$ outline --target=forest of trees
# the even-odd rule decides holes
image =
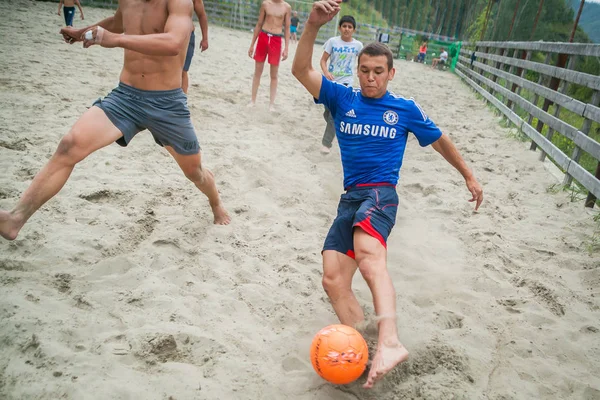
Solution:
[[[447,36],[454,39],[473,42],[482,40],[491,41],[535,41],[540,40],[558,42],[569,42],[573,28],[576,12],[579,8],[580,0],[347,0],[356,7],[360,3],[375,9],[386,19],[389,25],[422,31],[437,35]],[[591,74],[600,74],[600,62],[594,57],[580,57],[577,63],[577,70]],[[592,94],[591,89],[577,87],[573,85],[568,94],[588,102]],[[581,43],[592,42],[579,24],[572,41]],[[543,62],[543,57],[539,54],[533,54],[534,61]],[[591,25],[600,30],[600,18]],[[591,4],[592,10],[600,9],[600,4]]]
[[[580,0],[348,0],[347,4],[354,8],[366,12],[368,8],[373,8],[379,12],[389,25],[428,32],[461,40],[475,41],[480,39],[485,27],[484,40],[502,41],[506,40],[525,41],[533,40],[556,41],[569,41],[575,15],[574,7],[578,9]],[[574,39],[575,42],[590,42],[589,35],[585,33],[581,26],[590,27],[590,32],[600,31],[600,4],[588,3],[584,9],[584,13]],[[538,22],[534,31],[533,26],[539,11]]]
[[[585,31],[593,42],[600,43],[600,3],[594,3],[587,1],[584,6],[583,11],[580,19],[579,24]],[[570,0],[571,7],[575,10],[578,10],[580,2],[580,0]]]

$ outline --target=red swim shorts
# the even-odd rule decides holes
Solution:
[[[268,33],[262,30],[259,34],[255,51],[254,56],[254,60],[258,62],[265,62],[268,54],[268,63],[271,65],[279,65],[281,57],[282,40],[282,36],[275,35]]]

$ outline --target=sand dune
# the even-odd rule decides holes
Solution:
[[[337,388],[321,380],[309,365],[308,350],[313,333],[336,319],[321,287],[320,250],[343,187],[338,149],[324,157],[318,152],[324,124],[321,111],[290,74],[291,60],[282,63],[277,113],[268,113],[266,73],[256,109],[248,109],[253,62],[246,56],[251,34],[211,26],[210,50],[195,57],[190,72],[190,109],[203,149],[203,162],[215,173],[222,196],[234,219],[230,226],[214,226],[206,199],[185,179],[172,159],[144,132],[126,149],[113,145],[96,153],[79,164],[64,189],[35,215],[14,242],[0,241],[0,398],[14,399],[600,399],[600,311],[600,258],[585,251],[594,227],[591,214],[565,194],[546,191],[557,182],[524,144],[510,137],[497,118],[456,76],[407,62],[397,61],[398,73],[390,88],[398,94],[415,97],[436,123],[452,137],[484,186],[486,201],[476,214],[460,175],[430,148],[422,149],[411,139],[402,171],[398,220],[389,242],[389,267],[397,289],[400,334],[412,357],[369,392],[357,383]],[[53,3],[0,2],[0,208],[11,208],[54,150],[58,142],[83,111],[117,84],[122,58],[121,50],[67,46],[57,34],[61,24]],[[373,315],[370,292],[359,275],[354,285],[370,319]],[[109,10],[86,8],[86,23],[108,16]]]

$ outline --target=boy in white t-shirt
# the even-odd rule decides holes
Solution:
[[[341,35],[329,39],[323,46],[324,51],[320,61],[320,65],[324,75],[329,80],[334,81],[347,86],[352,86],[356,66],[359,52],[363,49],[363,44],[352,37],[356,29],[356,22],[353,16],[346,15],[340,18],[338,29]],[[322,142],[323,146],[321,152],[324,154],[329,154],[336,132],[333,118],[329,110],[325,107],[324,117],[327,123]]]

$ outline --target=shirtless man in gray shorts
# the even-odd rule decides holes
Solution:
[[[0,210],[0,235],[9,240],[14,240],[25,223],[41,206],[58,193],[66,182],[76,164],[92,153],[116,141],[124,147],[140,131],[148,128],[157,143],[165,147],[174,158],[187,178],[207,196],[214,215],[214,224],[229,224],[230,218],[220,199],[213,174],[201,166],[200,148],[191,121],[185,95],[181,89],[182,69],[192,28],[192,2],[188,0],[155,0],[149,3],[136,0],[120,0],[116,14],[94,25],[79,30],[68,26],[60,30],[66,43],[82,42],[85,49],[95,44],[107,48],[120,47],[124,49],[124,65],[121,73],[119,86],[83,114],[62,139],[50,160],[36,176],[12,211]]]

